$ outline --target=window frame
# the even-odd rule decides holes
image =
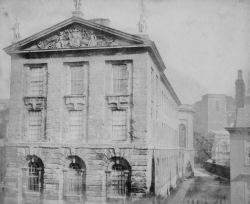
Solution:
[[[43,118],[42,114],[42,110],[28,110],[28,139],[31,140],[39,140],[41,138],[42,134]],[[36,123],[32,123],[36,125],[31,125],[31,121],[33,122],[34,122],[34,118],[31,120],[31,113],[39,113],[37,117],[39,117],[35,120],[40,122],[38,124],[38,126]],[[39,134],[35,135],[36,134],[31,135],[31,130],[38,130]],[[35,129],[31,129],[31,127],[35,127],[37,126],[41,128]]]
[[[111,126],[112,140],[115,141],[126,141],[127,137],[127,133],[128,127],[127,120],[128,116],[127,109],[111,109]],[[114,135],[114,129],[113,131],[114,124],[113,126],[114,122],[113,117],[113,112],[120,112],[119,111],[121,112],[125,112],[125,115],[123,120],[121,121],[125,122],[125,125],[115,125],[116,127],[119,126],[125,126],[125,130],[123,131],[126,131],[122,133],[124,133],[124,136],[120,136],[120,137]]]
[[[69,131],[68,138],[66,139],[73,141],[77,140],[81,140],[83,136],[83,110],[69,110]],[[72,135],[71,127],[81,127],[77,130],[79,131],[78,134],[74,135],[73,139],[72,137],[73,133]],[[77,113],[77,112],[82,113],[78,115],[79,118],[75,118],[78,120],[72,120],[71,116],[72,118],[72,115],[70,114],[74,112]],[[71,125],[72,121],[76,121],[79,123],[72,125],[72,123]]]
[[[24,64],[24,68],[25,86],[25,96],[38,97],[43,97],[46,95],[46,91],[47,81],[46,83],[47,77],[47,63],[41,63],[35,64],[31,63],[33,64]],[[36,81],[31,79],[38,77],[33,75],[35,69],[41,69],[40,81],[42,85],[41,88],[41,93],[35,94],[32,93],[33,88],[31,88],[36,86],[32,86],[32,81]]]
[[[77,64],[73,64],[69,65],[70,69],[70,95],[84,95],[84,64],[80,64],[76,63]],[[73,91],[74,84],[78,84],[79,87],[75,89],[77,90],[75,91]],[[76,78],[72,79],[73,75],[76,76],[83,77],[81,78]],[[73,74],[73,70],[77,70],[78,74],[75,73]]]
[[[116,63],[112,63],[111,65],[112,69],[110,70],[112,70],[112,74],[111,79],[112,77],[111,89],[112,94],[127,94],[128,92],[129,76],[128,68],[127,63],[123,62],[118,62]],[[116,68],[114,67],[118,67],[121,66],[125,66],[126,70],[125,72],[124,72],[126,76],[122,76],[125,78],[121,78],[120,74],[121,73],[123,73],[123,71],[119,70],[119,76],[120,78],[114,79],[115,73],[114,75],[114,71]],[[116,85],[119,85],[118,91],[114,91],[114,85],[115,81],[120,83],[116,83]],[[122,90],[122,86],[124,86],[124,82],[126,83],[124,90]]]

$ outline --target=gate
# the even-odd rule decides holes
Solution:
[[[124,196],[126,191],[126,177],[124,171],[114,170],[111,173],[111,194],[114,195],[120,195]]]
[[[86,177],[85,176],[86,173],[85,170],[79,169],[69,169],[69,171],[67,173],[67,194],[72,195],[82,195],[85,190],[86,181],[85,180]]]

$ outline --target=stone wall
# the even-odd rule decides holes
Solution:
[[[42,199],[47,203],[65,199],[64,190],[64,179],[70,156],[78,156],[86,164],[86,195],[89,202],[96,201],[100,202],[107,197],[107,177],[106,172],[113,157],[121,156],[128,162],[131,168],[129,189],[131,197],[140,197],[150,193],[155,193],[159,195],[164,195],[170,192],[170,188],[176,188],[176,183],[183,166],[178,147],[178,105],[169,92],[166,83],[163,83],[157,67],[146,51],[138,49],[136,52],[127,50],[101,52],[95,51],[53,54],[47,53],[13,57],[12,62],[11,89],[10,114],[10,126],[7,141],[6,158],[7,162],[6,167],[8,173],[5,178],[7,193],[26,196],[30,203],[39,198],[38,194],[32,194],[27,191],[27,174],[29,161],[35,156],[42,160],[44,167],[44,187]],[[32,107],[33,103],[25,104],[26,97],[30,97],[28,89],[30,77],[29,72],[29,67],[42,63],[45,68],[45,81],[44,100],[41,104],[43,115],[43,128],[42,137],[35,141],[28,138],[28,108]],[[118,60],[128,64],[129,70],[129,88],[127,95],[116,99],[109,93],[110,81],[110,74],[109,64]],[[113,141],[110,126],[110,107],[115,104],[127,108],[129,116],[127,121],[128,127],[127,138],[123,141]],[[84,67],[84,93],[81,99],[76,99],[76,104],[69,96],[69,69],[68,65],[73,63],[82,63]],[[82,139],[72,142],[69,137],[68,124],[68,110],[76,107],[82,108],[84,114]],[[152,107],[154,118],[151,118],[151,103],[149,94],[152,87],[148,83],[152,66],[159,80],[159,88],[163,91],[155,90],[154,107]],[[161,96],[165,92],[165,103],[163,103]],[[164,112],[160,111],[166,106]]]
[[[71,148],[55,147],[42,147],[31,149],[27,147],[7,147],[7,165],[8,169],[5,180],[6,184],[6,190],[7,195],[12,195],[18,197],[19,193],[34,203],[34,199],[43,199],[45,203],[65,199],[65,195],[63,191],[64,181],[64,170],[67,169],[69,163],[68,156],[72,150]],[[183,172],[183,165],[179,158],[179,152],[175,150],[151,150],[139,148],[125,148],[119,150],[123,156],[129,163],[131,167],[130,178],[131,197],[142,197],[149,193],[153,193],[152,186],[157,195],[165,196],[170,193],[171,189],[176,187],[177,180],[182,178]],[[94,202],[100,202],[104,200],[109,196],[106,188],[107,183],[105,170],[106,171],[111,161],[104,159],[107,157],[113,158],[114,154],[108,155],[112,152],[110,148],[75,148],[75,155],[79,156],[86,164],[86,191],[85,193],[87,201]],[[43,197],[41,198],[36,194],[27,192],[27,170],[28,172],[29,155],[33,155],[33,153],[41,159],[44,165],[44,182]],[[152,177],[152,164],[154,163],[155,169],[154,179]],[[152,163],[154,157],[155,162]]]

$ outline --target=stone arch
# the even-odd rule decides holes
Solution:
[[[183,147],[186,148],[186,144],[187,132],[186,127],[183,123],[179,125],[179,147]]]
[[[71,155],[66,158],[66,162],[64,168],[64,169],[68,169],[70,165],[72,162],[75,163],[79,164],[79,166],[80,166],[82,170],[86,170],[86,165],[82,158],[78,157],[80,156],[75,155]]]
[[[131,171],[131,167],[129,163],[126,159],[122,157],[118,157],[114,156],[115,157],[110,158],[110,162],[107,168],[107,170],[112,170],[112,167],[116,164],[118,163],[124,166],[125,169],[123,170],[126,170]]]

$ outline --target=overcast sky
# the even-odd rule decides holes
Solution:
[[[182,103],[188,103],[192,104],[201,99],[202,95],[209,94],[225,94],[235,96],[235,89],[234,84],[237,74],[237,69],[242,69],[245,82],[247,84],[247,78],[250,73],[250,0],[145,0],[146,12],[148,19],[148,32],[149,38],[155,42],[167,68],[165,73],[176,92]],[[71,13],[74,9],[73,0],[0,0],[1,11],[0,24],[0,98],[9,98],[10,57],[1,49],[10,45],[13,38],[13,33],[11,29],[15,22],[15,17],[17,17],[20,24],[20,32],[23,39],[69,18],[73,15]],[[139,20],[141,9],[140,4],[141,0],[82,0],[82,5],[81,10],[84,14],[84,19],[99,18],[109,18],[111,22],[110,27],[132,34],[138,34],[137,24]]]

